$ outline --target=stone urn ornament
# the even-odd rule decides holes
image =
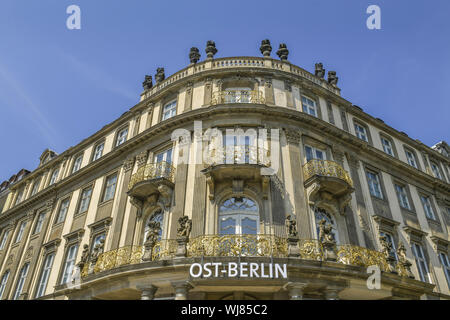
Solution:
[[[262,40],[260,48],[260,50],[264,57],[270,57],[272,49],[272,47],[270,43],[270,40],[266,39],[264,40]]]
[[[287,45],[285,43],[281,43],[279,46],[279,49],[277,50],[277,54],[281,61],[287,61],[288,57],[289,51],[287,48]]]
[[[147,75],[146,74],[145,79],[142,85],[143,85],[144,90],[148,90],[152,88],[153,84],[152,81],[152,77],[151,75]]]
[[[214,56],[217,52],[216,46],[214,41],[208,40],[207,42],[205,51],[207,55],[207,59],[213,59]]]
[[[198,48],[194,47],[193,46],[190,50],[189,57],[191,65],[192,64],[196,64],[199,60],[201,56]]]

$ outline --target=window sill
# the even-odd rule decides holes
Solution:
[[[107,200],[103,202],[99,203],[98,207],[102,207],[107,205],[108,204],[113,202],[114,200],[114,198]]]
[[[34,234],[30,236],[30,241],[35,239],[39,237],[40,233],[41,232]]]
[[[63,225],[65,221],[64,219],[63,221],[53,224],[52,228],[57,228],[63,226]]]
[[[410,209],[405,208],[400,206],[401,211],[405,212],[411,215],[417,216],[416,212]]]
[[[426,217],[426,218],[428,222],[437,226],[441,226],[440,222],[438,220],[432,219],[428,217]]]
[[[73,218],[77,218],[83,215],[87,214],[88,210],[86,210],[86,211],[74,214]]]

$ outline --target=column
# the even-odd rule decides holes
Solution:
[[[139,290],[141,290],[141,300],[153,300],[155,296],[155,294],[158,288],[157,287],[153,285],[148,285],[150,286],[146,286],[138,287]]]
[[[303,300],[303,298],[304,292],[308,284],[306,283],[297,283],[289,282],[283,287],[288,290],[289,299],[292,300]]]
[[[176,282],[172,282],[172,286],[174,287],[175,291],[175,300],[187,300],[187,296],[189,291],[190,290],[194,287],[193,286],[189,281],[178,281]]]

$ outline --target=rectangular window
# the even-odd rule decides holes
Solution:
[[[125,128],[120,131],[117,136],[116,147],[126,142],[128,133],[128,128]]]
[[[408,164],[414,167],[414,168],[418,168],[415,156],[411,151],[407,150],[405,150],[405,153],[407,158]]]
[[[311,99],[304,96],[302,96],[302,108],[303,112],[304,112],[311,115],[315,117],[317,116],[316,108],[316,104],[314,100]]]
[[[101,143],[99,144],[95,147],[93,159],[92,161],[95,161],[101,157],[102,157],[103,152],[104,148],[104,143]]]
[[[414,254],[418,270],[421,281],[426,282],[432,283],[428,268],[428,265],[425,257],[424,252],[421,246],[415,243],[414,242],[412,246],[413,250],[413,254]]]
[[[392,145],[390,141],[389,140],[382,137],[381,136],[381,140],[384,152],[390,155],[390,156],[394,156]]]
[[[81,155],[77,157],[74,162],[72,172],[73,173],[77,172],[81,167],[82,162],[83,158],[83,155]]]
[[[367,136],[366,129],[362,126],[358,124],[354,124],[356,136],[360,139],[364,141],[368,142],[368,138]]]
[[[35,195],[38,192],[41,180],[41,177],[40,177],[35,180],[31,194],[31,196]]]
[[[162,120],[166,120],[176,115],[177,101],[175,100],[171,102],[170,102],[165,105],[163,109]]]
[[[24,188],[21,188],[18,192],[18,194],[16,200],[16,204],[19,204],[23,199],[24,192]]]
[[[171,174],[171,168],[170,164],[172,163],[172,149],[169,149],[165,151],[160,153],[155,156],[155,161],[158,165],[156,166],[155,177],[159,178],[160,177],[164,177],[168,178]]]
[[[439,169],[437,165],[438,164],[436,164],[432,162],[430,162],[431,166],[431,168],[435,177],[442,180],[442,177]]]
[[[75,264],[76,257],[78,248],[78,244],[74,244],[68,248],[67,253],[66,260],[64,265],[64,269],[62,278],[61,283],[62,284],[68,283],[71,279],[71,278]]]
[[[371,172],[368,171],[367,174],[368,183],[370,192],[371,195],[381,199],[383,199],[380,182],[378,174]]]
[[[49,185],[49,186],[54,184],[56,181],[58,177],[59,172],[59,168],[58,168],[53,171]]]
[[[23,236],[24,231],[26,226],[26,222],[24,220],[20,225],[19,230],[17,234],[15,243],[17,243],[21,241]]]
[[[435,216],[434,211],[431,204],[430,197],[421,195],[420,197],[426,216],[430,219],[431,219],[435,220]]]
[[[9,276],[10,273],[8,269],[3,275],[0,282],[0,298],[1,300],[3,295]]]
[[[33,234],[36,234],[41,232],[43,224],[45,217],[45,212],[41,212],[38,216],[37,222],[35,227],[34,230]]]
[[[70,199],[68,198],[63,200],[62,200],[58,214],[55,224],[60,223],[64,221],[67,213],[70,201]]]
[[[54,253],[51,253],[46,256],[43,267],[41,276],[39,281],[37,290],[36,295],[35,297],[38,298],[44,295],[47,285],[49,277],[52,267],[55,255]]]
[[[82,191],[82,193],[80,201],[78,213],[82,213],[87,211],[88,210],[92,192],[92,187],[88,187]]]
[[[325,151],[314,147],[308,146],[310,145],[305,145],[305,150],[306,160],[309,161],[313,159],[326,160],[326,155]]]
[[[29,267],[29,263],[26,263],[22,268],[20,274],[17,285],[15,293],[13,299],[16,300],[19,298],[22,292],[23,286],[25,282],[27,275]]]
[[[406,209],[411,210],[411,208],[409,202],[407,193],[405,187],[395,184],[395,187],[398,199],[401,207]]]
[[[447,254],[440,252],[439,255],[440,259],[445,275],[448,285],[449,289],[450,287],[450,263]]]
[[[0,243],[0,250],[3,250],[6,244],[7,239],[9,235],[9,230],[8,230],[4,232],[2,239]]]
[[[106,182],[103,199],[103,202],[107,201],[114,198],[116,188],[117,180],[117,174],[115,174],[108,177],[107,176]]]

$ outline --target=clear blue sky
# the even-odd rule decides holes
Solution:
[[[0,182],[23,168],[34,170],[44,149],[50,148],[59,153],[78,143],[118,117],[138,102],[145,73],[153,75],[157,67],[164,66],[167,76],[186,66],[190,47],[197,46],[205,59],[204,47],[207,40],[215,40],[218,50],[216,57],[237,56],[260,56],[259,47],[261,39],[270,38],[274,50],[273,57],[280,41],[287,43],[291,62],[313,72],[315,62],[323,62],[326,70],[337,70],[343,97],[395,128],[431,146],[442,139],[450,142],[450,116],[449,105],[450,83],[450,1],[365,0],[217,1],[70,0],[2,0],[0,6]],[[66,8],[72,4],[81,6],[82,30],[67,30],[66,25]],[[366,28],[366,9],[371,3],[381,7],[382,29],[373,31]]]

